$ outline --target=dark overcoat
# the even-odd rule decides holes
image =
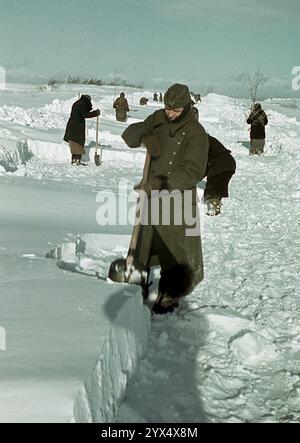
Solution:
[[[266,138],[265,127],[268,123],[268,119],[266,114],[265,113],[261,108],[258,112],[253,111],[248,118],[247,121],[248,124],[251,124],[250,135],[250,139],[256,139],[261,140]],[[258,118],[262,113],[263,118]]]
[[[68,121],[64,137],[64,141],[68,142],[71,140],[77,143],[82,146],[86,145],[85,144],[85,118],[92,118],[98,116],[97,111],[92,111],[92,104],[88,97],[83,94],[80,99],[73,104],[70,117]]]
[[[208,137],[209,141],[208,161],[207,164],[206,177],[210,178],[228,171],[235,172],[236,168],[236,163],[232,155],[230,150],[226,149],[224,145],[216,138],[209,135]]]

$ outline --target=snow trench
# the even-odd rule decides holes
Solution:
[[[97,361],[89,376],[80,390],[75,400],[74,407],[74,421],[78,423],[104,423],[111,422],[126,392],[127,383],[135,371],[139,360],[143,357],[147,349],[148,336],[150,331],[150,311],[143,304],[140,296],[137,294],[136,296],[129,298],[117,315],[113,323],[108,336],[102,348]]]
[[[134,285],[107,284],[111,287],[120,289],[122,303],[108,302],[112,305],[106,309],[112,319],[110,328],[105,337],[94,366],[81,387],[74,401],[73,416],[73,421],[80,423],[104,423],[112,421],[121,402],[125,395],[128,381],[134,373],[140,360],[145,354],[147,350],[150,331],[150,321],[151,315],[149,309],[143,305],[139,287]],[[88,233],[78,236],[76,242],[69,242],[56,247],[49,252],[45,257],[58,259],[58,265],[61,269],[91,276],[98,275],[103,281],[108,273],[108,269],[112,260],[127,250],[130,236],[97,234]]]
[[[11,140],[0,140],[0,165],[6,172],[10,172],[12,173],[17,171],[20,167],[20,166],[24,165],[34,156],[28,145],[27,141],[23,140],[17,140],[19,141]]]

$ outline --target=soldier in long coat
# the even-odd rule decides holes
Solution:
[[[146,187],[148,194],[152,191],[148,202],[148,211],[151,215],[151,202],[157,193],[152,192],[165,190],[182,196],[183,205],[178,211],[184,213],[189,213],[191,222],[184,217],[180,224],[175,224],[175,219],[179,215],[175,203],[170,209],[170,224],[165,225],[160,220],[158,224],[149,223],[141,226],[135,259],[147,268],[159,264],[161,268],[161,278],[159,284],[159,296],[153,311],[162,313],[174,309],[180,297],[187,295],[203,278],[203,263],[200,230],[198,212],[196,186],[199,181],[204,177],[207,164],[208,140],[207,134],[201,124],[195,120],[190,103],[191,99],[188,87],[180,84],[175,84],[169,88],[164,97],[165,109],[158,110],[152,114],[143,122],[130,125],[121,135],[129,147],[134,148],[139,147],[143,143],[147,147],[148,151],[156,153],[151,161],[149,177]],[[184,192],[189,193],[190,199],[184,199]],[[157,155],[157,147],[160,147],[160,156]]]
[[[99,109],[92,111],[92,106],[91,97],[88,95],[82,95],[79,100],[78,100],[73,104],[70,117],[68,121],[64,137],[64,141],[68,142],[70,147],[71,155],[71,164],[80,164],[82,155],[86,154],[85,153],[84,144],[85,146],[85,118],[91,118],[96,117],[100,115],[100,111]]]
[[[125,96],[124,92],[121,92],[119,97],[114,101],[113,106],[113,107],[116,111],[116,120],[119,121],[126,122],[127,118],[127,113],[129,110],[129,108],[127,100],[125,97]]]
[[[251,124],[250,135],[250,142],[251,146],[249,154],[254,156],[255,154],[260,155],[264,152],[265,141],[266,135],[265,131],[265,127],[268,123],[268,119],[266,114],[262,108],[260,103],[255,103],[252,110],[247,120],[247,124]]]

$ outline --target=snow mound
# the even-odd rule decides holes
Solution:
[[[275,345],[264,338],[257,335],[253,333],[247,333],[239,338],[233,341],[230,347],[239,362],[243,365],[249,367],[268,366],[272,362],[276,360],[278,356],[277,351]]]

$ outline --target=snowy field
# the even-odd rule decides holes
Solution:
[[[130,188],[140,179],[145,154],[142,149],[130,151],[119,136],[127,125],[115,121],[112,105],[115,87],[62,86],[52,91],[41,91],[35,86],[9,85],[6,91],[0,91],[0,262],[0,332],[6,328],[6,351],[0,334],[0,421],[93,421],[182,423],[189,422],[300,422],[300,375],[299,226],[300,102],[292,99],[272,99],[262,103],[269,119],[265,155],[261,157],[248,156],[249,134],[245,121],[249,111],[249,102],[209,93],[198,106],[201,122],[207,131],[231,150],[237,162],[237,171],[230,186],[230,198],[225,200],[220,216],[213,218],[204,215],[202,236],[205,268],[205,278],[174,314],[153,317],[149,334],[149,312],[141,304],[137,287],[108,284],[94,275],[105,277],[110,261],[126,252],[132,226],[99,226],[96,221],[98,191],[118,191],[120,180],[127,180]],[[90,93],[94,106],[101,109],[99,141],[103,150],[103,164],[98,169],[93,163],[96,134],[95,119],[87,122],[87,167],[71,167],[68,147],[62,140],[70,109],[78,93]],[[147,107],[138,106],[141,95],[152,99],[152,92],[124,88],[131,109],[127,124],[141,120],[162,105],[151,101]],[[105,356],[101,363],[95,356]]]

